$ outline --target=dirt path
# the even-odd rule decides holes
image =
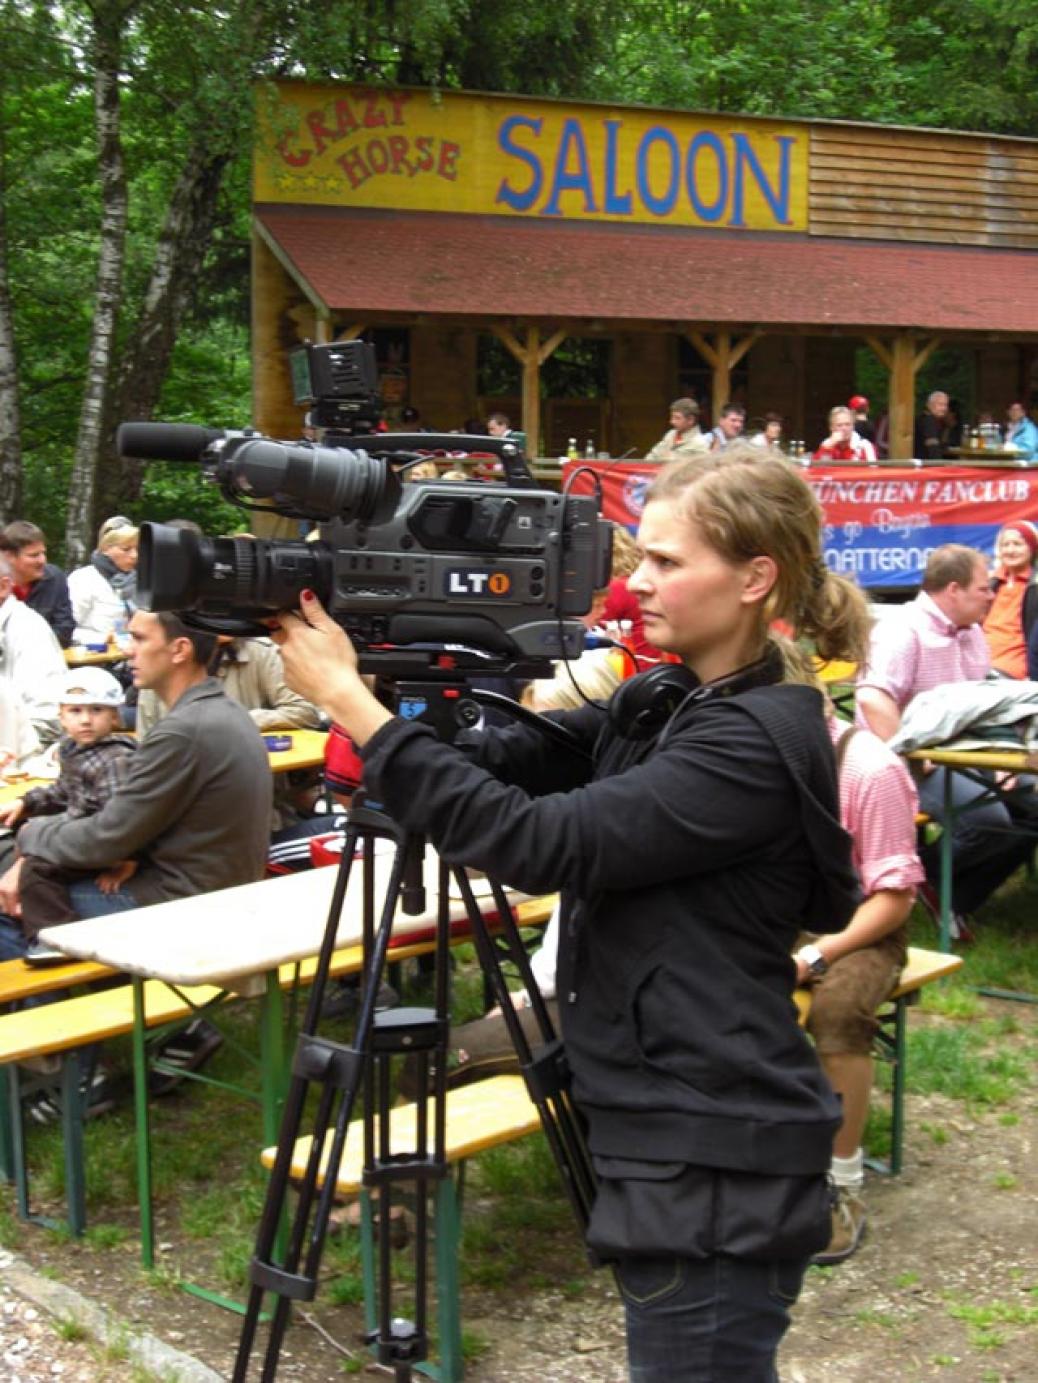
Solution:
[[[905,1383],[934,1377],[953,1383],[1007,1383],[1038,1377],[1038,1104],[1033,1088],[1008,1110],[971,1114],[960,1101],[941,1096],[909,1097],[905,1170],[900,1178],[869,1177],[870,1233],[860,1253],[841,1267],[810,1274],[782,1355],[783,1383]],[[507,1383],[529,1379],[567,1383],[621,1383],[625,1378],[621,1314],[607,1275],[597,1274],[585,1290],[467,1292],[464,1324],[487,1346],[467,1371],[470,1383]],[[237,1319],[195,1299],[145,1281],[138,1270],[134,1243],[106,1251],[64,1244],[31,1231],[19,1249],[37,1273],[51,1274],[227,1377],[237,1342]],[[140,1379],[146,1376],[90,1352],[82,1342],[66,1343],[12,1287],[0,1267],[0,1383],[34,1383],[39,1379]],[[288,1335],[278,1378],[341,1383],[345,1359],[315,1329],[300,1323]],[[357,1312],[320,1303],[314,1313],[331,1335],[356,1349]],[[1033,1025],[1027,1021],[1015,1042],[1033,1052]],[[579,1252],[574,1245],[574,1274],[580,1271]]]

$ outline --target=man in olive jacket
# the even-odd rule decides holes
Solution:
[[[175,614],[136,611],[128,627],[132,642],[130,656],[135,686],[154,689],[171,710],[144,739],[121,789],[95,815],[74,820],[61,816],[32,819],[19,831],[19,855],[35,855],[63,867],[99,872],[128,857],[137,860],[136,873],[115,893],[103,893],[91,877],[70,886],[70,898],[77,915],[84,918],[246,883],[262,877],[265,868],[273,781],[263,739],[244,709],[229,699],[205,669],[213,637],[186,628]],[[0,906],[11,903],[18,863],[0,883]]]

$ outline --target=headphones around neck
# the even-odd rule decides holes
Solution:
[[[755,687],[775,684],[783,679],[783,665],[780,651],[772,645],[762,658],[706,685],[689,669],[681,664],[662,663],[621,683],[612,696],[607,707],[610,726],[618,734],[630,740],[648,739],[662,732],[687,704],[740,693]]]

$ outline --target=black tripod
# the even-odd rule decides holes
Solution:
[[[233,1378],[238,1383],[247,1380],[265,1291],[276,1296],[260,1377],[274,1380],[292,1302],[313,1300],[348,1129],[359,1088],[364,1088],[364,1186],[378,1191],[377,1325],[368,1338],[378,1360],[405,1381],[428,1354],[428,1195],[449,1172],[446,1156],[446,1078],[449,1020],[450,877],[455,880],[484,975],[504,1017],[532,1101],[536,1106],[579,1224],[586,1227],[594,1194],[594,1174],[579,1120],[568,1096],[568,1073],[561,1045],[533,977],[515,915],[501,885],[490,881],[499,936],[493,937],[477,903],[467,871],[439,865],[433,1008],[376,1009],[376,999],[386,964],[397,901],[412,915],[425,911],[422,875],[425,842],[406,835],[382,813],[365,806],[349,810],[344,846],[313,985],[298,1040],[273,1169],[250,1270],[251,1285]],[[318,1036],[316,1029],[357,846],[361,847],[363,910],[363,980],[353,1042],[349,1046]],[[391,1217],[393,1193],[406,1186],[414,1198],[414,1321],[395,1318],[392,1311]],[[419,1091],[414,1146],[399,1152],[391,1147],[390,1120],[392,1058],[403,1055],[416,1059]],[[310,1089],[318,1091],[310,1151],[284,1253],[276,1252],[296,1145]],[[502,969],[504,957],[516,965],[530,998],[539,1040],[531,1045],[511,1001]],[[442,720],[446,703],[455,726],[459,689],[443,681],[408,688],[405,693],[433,703],[433,721]],[[375,842],[392,841],[394,852],[377,927],[375,923]],[[499,701],[490,694],[472,693],[480,701]]]

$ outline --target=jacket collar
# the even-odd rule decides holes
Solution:
[[[201,682],[191,685],[176,701],[173,708],[178,710],[194,701],[214,696],[224,696],[225,694],[222,687],[217,679],[211,676],[207,676]]]

